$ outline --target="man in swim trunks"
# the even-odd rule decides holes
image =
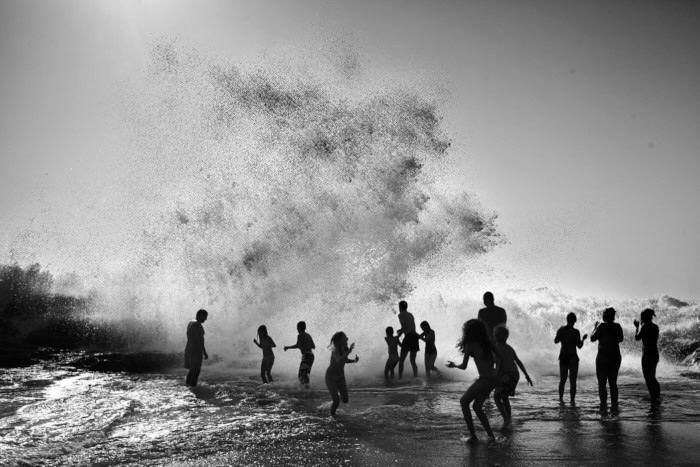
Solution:
[[[410,352],[410,361],[413,371],[414,377],[418,377],[418,368],[416,362],[416,355],[419,350],[419,338],[416,332],[415,320],[412,314],[407,311],[408,306],[406,301],[399,301],[399,312],[398,316],[401,326],[397,332],[397,336],[404,335],[399,359],[398,374],[399,378],[402,378],[404,363],[406,357]]]

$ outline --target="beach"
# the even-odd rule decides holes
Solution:
[[[500,432],[502,421],[493,403],[487,403],[486,411],[499,441],[494,445],[487,444],[484,431],[477,422],[477,434],[482,442],[476,445],[465,444],[466,427],[460,413],[459,398],[469,383],[469,376],[443,371],[443,377],[428,381],[415,377],[387,384],[383,378],[349,379],[350,402],[341,406],[337,420],[328,416],[330,400],[317,368],[309,390],[302,388],[291,374],[279,374],[279,382],[262,386],[253,370],[229,370],[222,365],[205,367],[199,388],[185,388],[183,369],[145,374],[97,372],[75,368],[60,360],[0,370],[0,464],[5,465],[179,465],[351,465],[355,466],[416,465],[697,465],[692,454],[698,446],[697,432],[700,427],[700,381],[678,375],[661,378],[663,401],[657,409],[650,404],[642,378],[634,373],[620,376],[620,412],[600,411],[594,376],[581,375],[576,407],[557,401],[555,375],[540,375],[532,388],[521,383],[512,401],[514,425],[512,432]]]

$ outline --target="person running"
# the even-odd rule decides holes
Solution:
[[[659,327],[651,321],[655,315],[654,309],[645,309],[641,314],[641,330],[639,321],[634,320],[635,332],[635,340],[642,340],[642,357],[641,361],[643,374],[652,403],[658,403],[660,400],[660,385],[656,378],[656,368],[659,361],[659,354],[657,345],[659,334]]]
[[[384,372],[385,379],[394,378],[394,369],[399,361],[398,347],[402,345],[398,337],[393,335],[394,331],[392,326],[386,327],[386,335],[385,340],[388,347],[388,359],[387,359]]]
[[[299,349],[302,355],[298,375],[299,380],[308,390],[310,379],[310,373],[314,360],[313,348],[315,350],[315,345],[311,336],[306,331],[306,324],[303,320],[297,323],[298,336],[296,344],[291,346],[285,346],[284,351],[291,349]]]
[[[498,366],[494,369],[494,353],[497,357],[498,362],[501,358],[500,352],[492,340],[486,333],[486,325],[478,319],[471,319],[463,324],[462,335],[456,347],[464,354],[462,363],[458,365],[451,361],[447,361],[447,368],[467,369],[469,358],[473,356],[479,377],[467,390],[461,398],[460,403],[470,436],[466,441],[471,444],[478,442],[469,405],[473,402],[473,409],[489,437],[491,442],[495,442],[495,437],[491,429],[488,419],[483,410],[483,405],[490,393],[496,386],[498,382]]]
[[[561,343],[561,348],[559,356],[560,381],[559,386],[559,400],[563,403],[564,388],[568,377],[570,381],[570,393],[571,405],[575,404],[577,376],[579,364],[579,358],[577,354],[577,348],[581,349],[588,336],[585,334],[582,339],[578,330],[573,327],[577,319],[575,313],[571,312],[566,316],[567,325],[560,327],[557,332],[554,340],[554,344]]]
[[[478,313],[478,318],[486,324],[488,334],[489,338],[493,338],[493,332],[496,327],[500,325],[506,325],[507,319],[506,311],[502,308],[494,304],[494,295],[490,292],[487,291],[483,296],[483,301],[485,308],[480,309]]]
[[[331,339],[331,344],[333,347],[330,363],[325,375],[325,382],[332,398],[332,403],[330,413],[332,417],[336,417],[336,412],[341,400],[344,404],[349,402],[347,387],[344,372],[344,367],[346,363],[355,363],[359,361],[358,355],[353,359],[348,358],[353,349],[355,344],[353,342],[348,348],[348,339],[344,332],[336,332]]]
[[[405,358],[410,352],[410,363],[412,367],[414,377],[418,377],[418,370],[416,362],[416,353],[420,350],[418,334],[416,332],[415,321],[413,315],[407,311],[408,307],[407,301],[399,301],[399,311],[398,318],[402,327],[397,332],[397,336],[404,335],[398,368],[398,372],[399,378],[402,378]]]
[[[419,336],[425,343],[425,362],[426,376],[431,377],[431,371],[436,371],[440,376],[440,371],[435,367],[435,363],[437,356],[437,350],[435,344],[435,332],[431,328],[427,321],[422,321],[420,326],[423,331]]]
[[[617,378],[621,362],[621,357],[619,345],[624,340],[622,328],[619,323],[614,322],[616,312],[614,308],[606,308],[603,313],[603,323],[596,322],[591,337],[591,342],[598,342],[598,351],[596,359],[596,371],[601,408],[607,406],[607,397],[606,382],[610,387],[610,393],[611,403],[613,407],[617,407],[618,401],[618,397]]]
[[[263,357],[261,365],[261,376],[263,383],[273,382],[271,374],[271,369],[274,363],[275,357],[272,348],[276,347],[274,340],[269,335],[265,325],[261,325],[258,329],[258,337],[259,341],[255,339],[253,341],[263,352]]]
[[[203,309],[199,309],[196,314],[196,318],[188,323],[186,334],[187,340],[185,351],[185,368],[189,370],[186,379],[186,385],[192,387],[197,387],[198,379],[201,369],[203,359],[208,359],[208,354],[205,347],[203,323],[207,320],[208,312]]]
[[[497,326],[494,332],[497,347],[500,351],[501,357],[499,372],[499,381],[494,391],[494,400],[499,411],[504,419],[503,430],[508,430],[512,429],[512,415],[509,397],[514,396],[516,387],[519,380],[519,367],[525,376],[531,387],[533,383],[526,370],[523,364],[518,357],[515,351],[507,342],[509,335],[509,330],[504,326]]]

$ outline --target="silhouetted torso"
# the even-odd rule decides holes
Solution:
[[[327,370],[326,375],[327,378],[336,378],[344,376],[344,367],[347,362],[347,358],[343,358],[338,361],[338,358],[343,354],[336,349],[334,349],[331,356],[330,360],[330,364]]]
[[[577,347],[581,340],[579,330],[578,330],[569,325],[560,327],[557,333],[555,341],[561,343],[561,348],[559,358],[561,360],[567,360],[573,356],[577,356]]]
[[[469,342],[465,349],[465,355],[471,356],[474,360],[480,377],[487,377],[494,376],[497,374],[495,370],[493,353],[489,350],[485,350],[481,343],[477,342]]]
[[[315,346],[313,341],[310,335],[305,332],[301,332],[303,333],[298,334],[297,342],[296,344],[300,350],[302,354],[313,354],[312,350]]]
[[[478,314],[478,318],[486,324],[489,336],[491,336],[494,328],[499,325],[503,324],[505,326],[507,319],[506,311],[502,308],[496,305],[492,305],[486,307],[479,310]]]
[[[398,356],[398,349],[399,339],[396,337],[391,337],[387,336],[386,338],[385,336],[385,341],[387,342],[389,355],[394,355]]]
[[[260,347],[262,348],[263,354],[265,357],[274,355],[272,349],[275,344],[271,337],[267,336],[265,336],[260,338]]]
[[[437,352],[437,350],[435,344],[435,333],[433,330],[429,330],[424,336],[426,345],[425,346],[425,350],[426,354],[432,354]]]
[[[502,373],[515,372],[519,372],[515,362],[515,351],[511,346],[506,343],[502,342],[497,342],[498,349],[501,353],[501,357],[500,372]]]
[[[416,334],[415,321],[413,315],[409,312],[401,312],[397,315],[401,325],[401,329],[404,334]]]
[[[658,354],[658,349],[657,345],[659,333],[659,329],[657,325],[653,323],[649,322],[642,325],[642,326],[639,332],[639,335],[642,341],[643,347],[643,354]]]
[[[202,354],[204,347],[204,336],[205,332],[201,323],[195,320],[189,322],[187,328],[187,337],[186,352],[192,356],[198,355],[201,360]]]
[[[623,341],[623,332],[619,323],[613,322],[604,322],[598,326],[591,336],[591,341],[593,342],[598,341],[598,354],[619,357],[620,353],[619,343]]]

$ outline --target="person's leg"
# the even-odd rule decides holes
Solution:
[[[263,383],[267,383],[268,382],[266,377],[267,369],[267,359],[263,358],[261,365],[260,373]]]
[[[496,382],[496,378],[486,378],[482,385],[480,383],[478,392],[473,404],[474,411],[488,435],[489,437],[494,438],[494,435],[492,431],[487,417],[483,410],[483,404],[488,397]],[[479,383],[478,379],[475,384]]]
[[[617,379],[619,370],[621,363],[621,357],[616,357],[618,358],[612,360],[609,369],[608,377],[610,388],[611,404],[615,407],[618,403],[618,394]]]
[[[577,390],[577,378],[579,363],[579,361],[577,357],[571,359],[569,366],[570,380],[570,395],[571,403],[574,404]]]
[[[429,367],[431,371],[437,372],[439,376],[440,375],[440,371],[435,367],[435,362],[437,358],[437,352],[433,352],[435,353],[430,354],[428,358],[427,366]]]
[[[338,407],[340,403],[340,400],[338,387],[334,378],[326,376],[325,381],[327,387],[330,394],[332,398],[332,403],[330,411],[331,416],[335,416]]]
[[[193,365],[190,371],[190,384],[192,387],[196,387],[198,383],[198,378],[200,374],[201,370],[201,365],[197,365],[195,366]]]
[[[390,357],[390,376],[393,380],[394,376],[394,371],[396,367],[399,362],[399,356],[395,355]]]
[[[494,401],[497,407],[499,412],[504,420],[504,424],[506,423],[508,419],[507,418],[505,408],[502,400],[503,394],[503,392],[501,388],[497,388],[494,392]]]
[[[274,356],[270,356],[265,359],[266,363],[266,367],[265,370],[268,382],[271,383],[273,382],[273,379],[271,375],[271,370],[273,366],[274,362]]]
[[[599,355],[596,359],[596,375],[598,383],[598,389],[600,401],[601,405],[607,405],[607,391],[606,387],[607,375],[608,367],[607,358]]]
[[[348,403],[349,400],[348,393],[347,385],[345,377],[341,377],[340,379],[336,380],[336,384],[340,395],[340,399],[341,399],[343,403]]]
[[[384,375],[385,379],[388,379],[391,371],[393,374],[391,367],[391,356],[389,356],[385,364]]]
[[[652,387],[653,391],[652,399],[656,400],[660,399],[660,385],[656,377],[656,371],[659,360],[659,354],[654,355],[650,364],[650,375],[652,383]]]
[[[404,362],[408,353],[408,351],[404,351],[403,348],[401,351],[399,360],[398,365],[398,376],[400,380],[402,377],[404,366]]]
[[[563,397],[565,386],[567,380],[568,374],[569,368],[568,370],[568,365],[566,361],[562,359],[563,360],[559,360],[560,379],[558,391],[560,401],[563,401]]]
[[[418,368],[416,363],[416,359],[417,351],[411,351],[410,354],[410,361],[413,371],[414,378],[418,376]]]
[[[505,415],[506,413],[505,422],[506,424],[510,424],[510,423],[512,419],[511,406],[509,400],[509,395],[508,393],[504,393],[502,397],[502,403],[505,409]]]
[[[652,376],[651,360],[648,355],[642,355],[641,362],[642,370],[644,378],[651,399],[655,398],[654,397],[654,393],[652,380]]]
[[[430,377],[431,375],[430,357],[427,353],[424,355],[424,359],[425,371],[427,377]]]

